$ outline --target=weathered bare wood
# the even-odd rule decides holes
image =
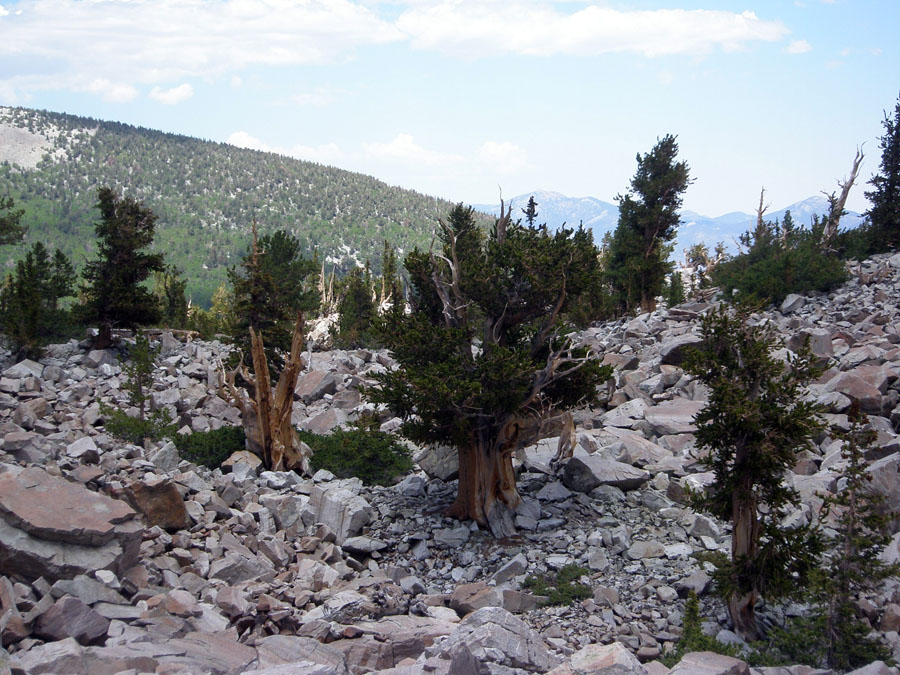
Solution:
[[[292,339],[291,351],[276,387],[273,391],[262,338],[251,326],[251,352],[254,373],[250,374],[243,365],[243,354],[239,364],[231,372],[220,366],[220,392],[241,411],[249,449],[259,455],[267,469],[278,471],[293,470],[306,474],[310,473],[308,450],[300,442],[291,424],[291,415],[293,404],[293,394],[299,374],[305,367],[303,356],[304,321],[298,312]],[[248,383],[252,393],[236,388],[235,377],[238,371]]]
[[[840,220],[844,213],[845,205],[849,195],[850,191],[859,175],[859,171],[864,155],[861,148],[857,148],[852,165],[850,176],[842,181],[838,181],[838,184],[841,189],[840,195],[836,197],[833,192],[831,195],[826,195],[830,203],[830,212],[825,224],[822,241],[823,247],[827,247],[837,233]]]

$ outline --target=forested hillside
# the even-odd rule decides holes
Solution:
[[[321,259],[343,271],[369,258],[377,269],[384,240],[404,253],[416,245],[428,247],[437,218],[447,213],[452,205],[445,201],[388,185],[371,177],[273,154],[121,124],[68,115],[17,108],[0,108],[0,196],[11,196],[25,212],[26,246],[36,240],[62,249],[79,268],[92,255],[98,186],[106,185],[145,202],[158,216],[156,248],[185,273],[194,303],[206,304],[216,287],[225,280],[227,268],[239,261],[249,242],[251,221],[255,218],[262,234],[283,228],[298,237],[310,257],[316,248]],[[0,247],[0,261],[6,269],[27,247]]]

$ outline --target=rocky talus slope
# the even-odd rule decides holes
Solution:
[[[558,439],[546,438],[520,456],[522,504],[516,517],[520,535],[506,541],[442,515],[455,493],[453,453],[437,447],[417,453],[417,471],[390,488],[371,488],[321,472],[310,478],[262,470],[253,454],[239,452],[215,472],[182,460],[171,442],[139,448],[106,435],[99,404],[124,405],[123,376],[115,351],[90,351],[75,342],[51,347],[42,362],[8,363],[0,383],[0,673],[231,673],[331,675],[357,673],[516,674],[823,673],[806,667],[750,668],[739,660],[706,653],[688,655],[670,671],[657,660],[680,636],[685,595],[693,589],[702,597],[707,631],[734,643],[722,605],[709,596],[710,569],[691,555],[698,551],[730,551],[729,527],[687,507],[684,487],[702,488],[710,480],[694,448],[693,417],[704,404],[705,391],[680,370],[683,349],[698,340],[698,319],[711,305],[695,303],[589,329],[582,336],[617,367],[607,406],[575,413],[578,447],[572,460],[556,473],[549,467]],[[827,408],[827,423],[845,428],[851,399],[860,401],[879,437],[868,469],[891,509],[900,512],[900,382],[900,255],[865,262],[861,276],[827,297],[788,298],[780,308],[758,316],[777,325],[789,350],[809,336],[813,351],[831,366],[809,392]],[[241,423],[239,413],[218,395],[216,365],[224,347],[216,343],[180,343],[165,334],[151,405],[168,408],[187,433]],[[361,400],[358,388],[392,363],[388,353],[316,351],[296,388],[294,422],[303,429],[324,433],[373,407]],[[803,506],[789,517],[797,523],[817,517],[822,495],[840,488],[840,444],[823,432],[814,451],[801,456],[788,479],[803,496]],[[565,606],[544,606],[525,587],[525,577],[550,574],[570,564],[584,566],[591,597]],[[859,610],[900,656],[900,585],[890,582],[878,596],[859,601]],[[773,625],[800,608],[761,607],[762,620]],[[883,555],[900,560],[900,533]],[[898,673],[876,662],[857,673]],[[389,431],[400,422],[386,416],[383,427]]]

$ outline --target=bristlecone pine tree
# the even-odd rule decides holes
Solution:
[[[252,350],[249,334],[250,327],[259,334],[265,345],[268,364],[273,376],[277,376],[284,365],[284,356],[289,352],[292,342],[292,330],[297,312],[314,312],[318,305],[318,297],[312,285],[316,270],[314,262],[303,257],[301,245],[295,237],[282,230],[259,238],[255,220],[252,225],[252,239],[250,249],[242,261],[240,270],[234,269],[228,270],[233,289],[235,324],[232,328],[235,342],[245,353]]]
[[[0,245],[16,244],[24,237],[25,229],[21,224],[21,220],[25,210],[14,208],[14,202],[12,198],[8,197],[0,197]]]
[[[155,322],[159,317],[159,308],[156,298],[142,284],[152,273],[163,269],[163,255],[158,253],[149,253],[145,250],[153,244],[156,217],[152,210],[130,197],[121,198],[109,187],[101,187],[98,191],[98,207],[102,218],[94,225],[98,243],[99,257],[87,263],[84,270],[83,304],[79,309],[80,316],[85,322],[96,321],[99,325],[99,334],[95,342],[95,347],[104,348],[110,344],[112,327],[133,328]]]
[[[882,151],[881,164],[881,171],[869,181],[873,189],[865,194],[872,206],[867,213],[869,220],[869,231],[873,250],[880,251],[891,249],[900,246],[900,99],[897,100],[892,118],[885,113],[883,124],[885,131],[880,140],[880,146]]]
[[[0,292],[0,326],[16,353],[17,358],[39,358],[42,353],[42,345],[67,323],[67,313],[58,307],[59,299],[72,295],[74,272],[70,260],[58,249],[52,258],[44,245],[39,241],[34,243],[23,259],[16,262],[15,274],[9,274]]]
[[[804,400],[805,387],[817,371],[806,348],[786,364],[771,354],[777,343],[772,326],[753,324],[749,308],[739,307],[733,309],[721,308],[706,315],[702,323],[702,344],[688,354],[684,369],[710,388],[708,403],[696,417],[696,443],[709,453],[704,461],[712,470],[716,478],[705,494],[695,495],[695,505],[732,524],[732,561],[719,574],[720,590],[725,596],[735,629],[745,639],[759,639],[754,606],[760,594],[770,599],[787,596],[800,587],[804,578],[814,567],[821,546],[814,530],[808,526],[786,529],[780,525],[789,508],[798,506],[799,494],[785,483],[784,474],[796,463],[797,453],[811,446],[811,439],[821,428],[815,404]]]
[[[513,223],[501,203],[501,216],[488,236],[476,226],[472,209],[458,205],[440,225],[441,250],[425,253],[416,250],[404,259],[410,277],[412,314],[400,317],[386,339],[400,367],[378,376],[379,386],[366,392],[372,400],[383,403],[405,420],[401,431],[418,443],[449,443],[457,448],[459,459],[458,495],[448,514],[463,520],[474,519],[500,537],[514,533],[514,513],[519,501],[511,455],[546,415],[596,400],[597,385],[607,379],[611,370],[566,335],[576,327],[564,321],[568,310],[599,273],[598,253],[587,231],[563,229],[551,234],[544,228]]]
[[[678,146],[675,136],[667,135],[660,139],[649,153],[637,156],[638,167],[627,194],[618,196],[619,206],[619,220],[613,236],[607,259],[608,271],[620,312],[630,312],[639,305],[643,312],[654,311],[656,304],[656,297],[662,293],[665,280],[671,266],[667,261],[680,219],[678,214],[684,193],[690,183],[688,164],[683,161],[676,161]]]
[[[818,601],[823,627],[825,665],[841,670],[861,667],[876,659],[888,659],[891,651],[879,640],[869,637],[870,627],[856,617],[854,602],[862,593],[877,591],[885,580],[900,575],[900,565],[884,563],[879,557],[890,540],[889,515],[883,512],[884,497],[871,488],[864,452],[873,446],[877,434],[868,426],[868,417],[860,411],[858,402],[854,402],[847,414],[852,427],[846,432],[834,431],[844,442],[842,456],[848,462],[843,474],[843,488],[826,500],[824,518],[832,511],[836,517],[835,536],[831,543],[834,549],[814,588],[814,598]]]

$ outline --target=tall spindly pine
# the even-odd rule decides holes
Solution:
[[[690,183],[689,168],[685,161],[677,161],[678,147],[675,136],[667,135],[660,139],[649,153],[636,156],[637,170],[631,181],[629,193],[619,196],[619,221],[614,233],[607,260],[607,270],[620,313],[633,311],[639,306],[642,312],[654,311],[656,304],[656,297],[662,294],[666,276],[672,267],[667,261],[671,248],[669,244],[674,238],[680,222],[678,211],[682,204],[682,196]]]

